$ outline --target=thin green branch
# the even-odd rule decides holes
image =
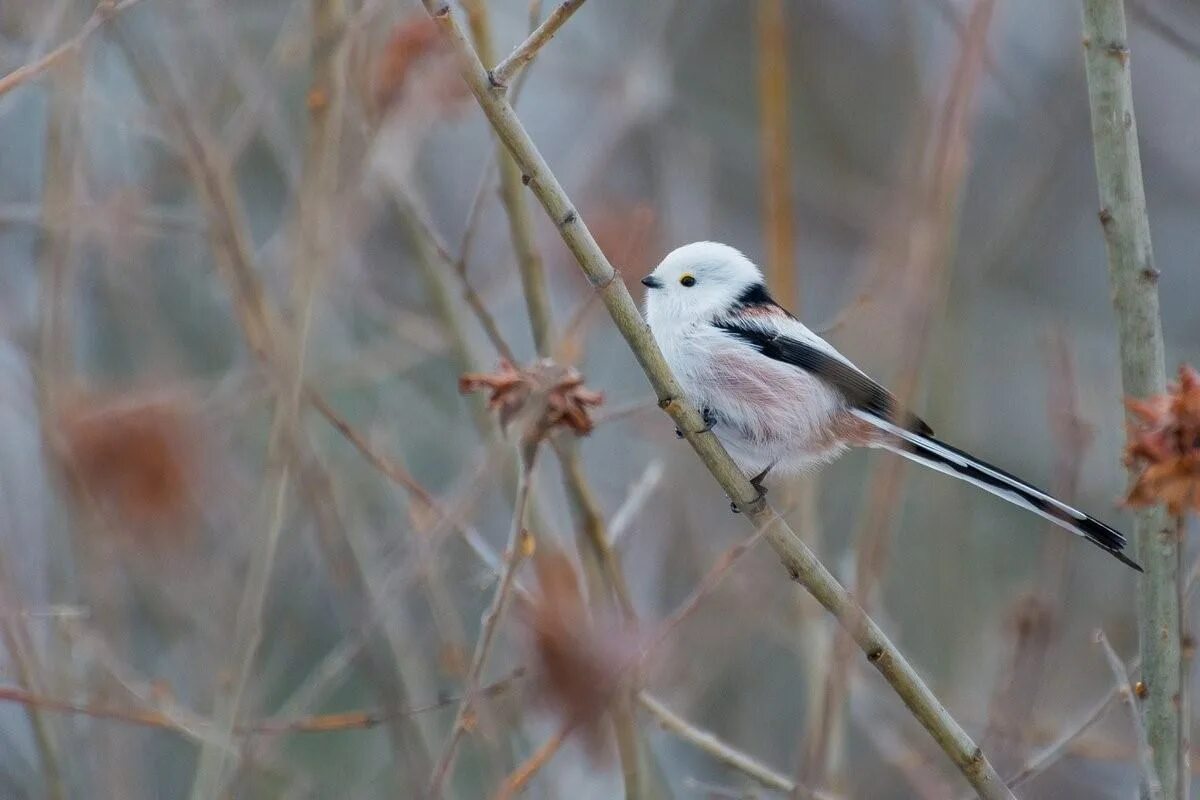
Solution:
[[[1133,104],[1126,22],[1122,0],[1083,0],[1084,51],[1100,207],[1099,215],[1107,251],[1111,292],[1117,319],[1123,393],[1129,398],[1144,398],[1165,392],[1165,361],[1157,286],[1159,275],[1153,256]],[[1139,598],[1142,660],[1148,696],[1142,705],[1147,735],[1154,754],[1154,766],[1165,797],[1176,798],[1184,795],[1186,751],[1182,745],[1186,735],[1179,700],[1183,688],[1180,598],[1180,536],[1162,506],[1136,511],[1134,528],[1139,558],[1145,569]]]
[[[857,644],[983,798],[1013,798],[981,751],[935,697],[898,650],[744,476],[714,436],[706,430],[699,413],[688,404],[623,282],[609,263],[504,96],[491,83],[486,70],[445,2],[422,0],[460,57],[462,74],[494,129],[526,176],[530,186],[603,301],[654,388],[660,402],[737,507],[746,512],[747,521],[766,530],[765,534],[793,578],[800,583],[851,632]]]

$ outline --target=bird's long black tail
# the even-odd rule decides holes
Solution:
[[[1102,522],[1056,499],[1037,487],[929,435],[908,430],[868,413],[862,413],[862,418],[896,437],[881,443],[882,446],[919,463],[972,484],[1025,509],[1029,510],[1091,542],[1139,572],[1143,569],[1122,552],[1128,543],[1121,533]]]

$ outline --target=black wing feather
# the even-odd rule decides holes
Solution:
[[[742,340],[769,358],[790,364],[820,377],[838,390],[851,407],[874,414],[912,431],[925,435],[932,435],[932,429],[920,418],[902,411],[896,398],[884,388],[850,365],[822,350],[802,341],[776,333],[742,325],[730,320],[715,322],[717,327]]]

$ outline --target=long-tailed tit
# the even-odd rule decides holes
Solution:
[[[1117,530],[1058,500],[1038,488],[937,439],[926,422],[900,408],[895,398],[773,300],[757,267],[735,248],[712,242],[697,242],[673,250],[642,282],[647,287],[646,316],[655,339],[690,402],[700,409],[707,424],[758,489],[770,470],[801,471],[829,461],[853,446],[881,447],[972,484],[1043,517],[1097,545],[1136,570],[1142,569],[1122,552],[1127,540]]]

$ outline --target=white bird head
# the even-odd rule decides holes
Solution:
[[[712,317],[733,307],[739,298],[748,288],[762,284],[763,276],[755,264],[733,247],[716,242],[702,241],[682,246],[669,253],[642,283],[648,287],[645,303],[647,319],[652,328],[686,324]]]

